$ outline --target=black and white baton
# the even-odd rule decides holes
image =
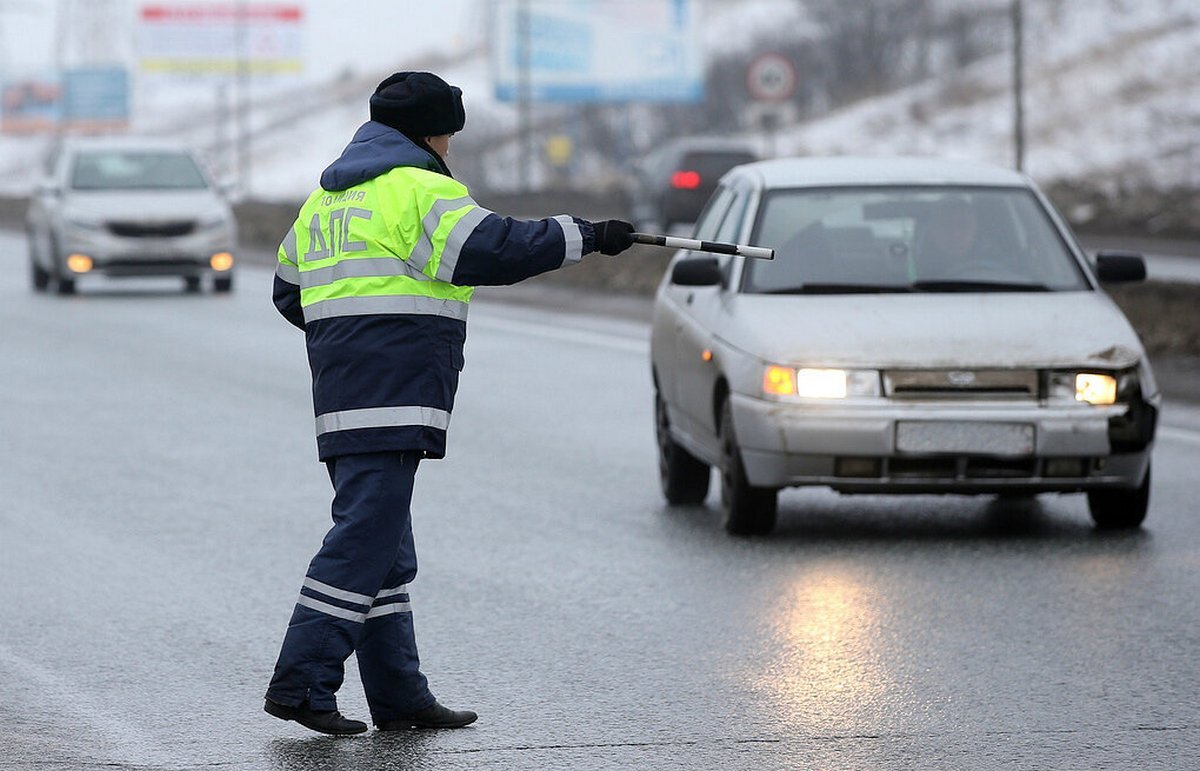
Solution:
[[[635,243],[679,249],[685,249],[720,254],[736,255],[767,260],[774,260],[774,249],[770,248],[728,243],[705,241],[672,236],[648,234],[635,232],[632,236]]]

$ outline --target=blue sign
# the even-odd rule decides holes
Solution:
[[[129,119],[129,78],[126,69],[118,67],[105,67],[70,70],[64,74],[62,116],[65,123],[74,126],[86,126],[90,125],[119,126],[127,124]]]
[[[492,64],[496,97],[502,101],[518,101],[525,87],[531,100],[543,102],[693,102],[704,98],[704,71],[697,16],[691,0],[497,0]]]

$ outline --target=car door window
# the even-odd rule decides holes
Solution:
[[[739,190],[734,192],[732,201],[728,213],[723,220],[716,233],[714,240],[722,242],[735,242],[740,232],[749,196],[748,192],[744,190]]]
[[[741,230],[750,195],[747,189],[734,190],[729,208],[714,236],[711,240],[729,243],[736,242]],[[724,286],[729,286],[732,272],[733,258],[728,255],[717,255],[718,260],[725,278]]]
[[[721,187],[716,192],[698,219],[694,231],[694,238],[701,240],[715,240],[715,236],[722,224],[728,211],[734,195],[731,189],[727,187]]]

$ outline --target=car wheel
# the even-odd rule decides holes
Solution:
[[[51,277],[49,271],[38,264],[33,254],[33,244],[30,242],[30,253],[29,257],[30,263],[30,273],[31,285],[34,290],[40,292],[45,291],[49,285]]]
[[[216,277],[213,282],[213,288],[214,292],[223,293],[227,293],[231,291],[233,286],[233,276],[225,276],[223,277]]]
[[[65,265],[60,260],[60,252],[56,240],[51,239],[49,249],[51,265],[50,276],[55,285],[55,292],[59,295],[70,295],[75,294],[76,286],[74,277],[64,275]]]
[[[1088,503],[1090,512],[1097,529],[1131,529],[1139,527],[1144,520],[1148,509],[1151,475],[1149,467],[1144,479],[1139,487],[1132,489],[1101,489],[1088,492]]]
[[[697,505],[703,503],[708,493],[711,475],[710,467],[696,458],[672,439],[670,435],[666,405],[656,390],[655,398],[656,434],[659,456],[659,469],[662,492],[670,505]]]
[[[722,479],[721,496],[725,517],[724,526],[727,532],[738,535],[760,535],[769,533],[774,527],[777,514],[777,490],[750,486],[746,478],[740,450],[735,436],[730,402],[726,399],[721,412],[720,435],[722,454]]]
[[[198,293],[201,289],[201,278],[198,276],[186,276],[184,279],[184,284],[185,292],[190,293]]]

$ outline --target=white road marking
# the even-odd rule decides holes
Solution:
[[[1200,431],[1186,428],[1166,425],[1161,425],[1158,429],[1157,433],[1159,437],[1200,446]]]
[[[156,767],[171,765],[154,744],[138,731],[131,721],[123,720],[117,716],[119,709],[99,698],[88,695],[84,684],[22,656],[0,643],[0,671],[12,677],[7,682],[21,683],[31,691],[36,691],[40,708],[48,707],[64,719],[53,722],[54,729],[70,727],[80,745],[95,753],[88,761],[98,761],[116,758],[129,765]],[[72,759],[77,747],[66,751]],[[90,739],[84,739],[77,734],[91,734]]]
[[[553,326],[551,321],[535,323],[489,315],[482,318],[473,318],[469,323],[469,331],[478,329],[514,333],[549,340],[597,346],[611,350],[649,355],[649,344],[648,340],[588,329],[581,329],[562,326]],[[564,314],[559,319],[566,319],[568,315]]]

